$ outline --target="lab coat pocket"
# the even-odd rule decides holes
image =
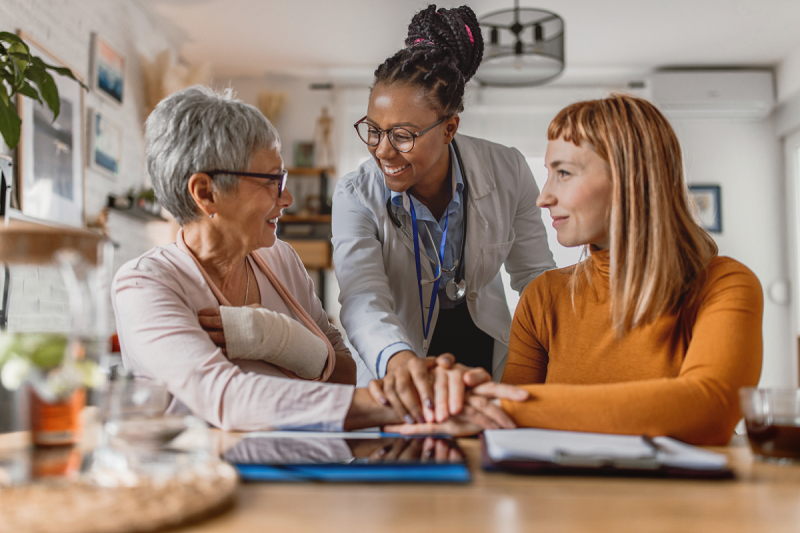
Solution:
[[[510,241],[497,244],[485,245],[482,248],[481,259],[482,257],[482,268],[480,274],[481,281],[480,286],[488,285],[497,275],[501,266],[505,261],[509,253],[514,241]]]

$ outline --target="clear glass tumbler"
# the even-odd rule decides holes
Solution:
[[[166,386],[161,383],[131,380],[113,381],[107,389],[102,412],[105,432],[109,439],[109,444],[115,447],[156,448],[163,447],[188,428],[188,422],[184,415],[172,415],[166,413],[170,398]]]
[[[761,460],[780,463],[793,463],[800,462],[800,389],[762,389],[749,387],[740,389],[740,402],[746,425],[749,442],[754,455]]]

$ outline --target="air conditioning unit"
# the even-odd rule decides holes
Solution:
[[[660,71],[653,74],[651,80],[652,99],[665,113],[673,117],[696,118],[726,118],[763,119],[769,115],[775,103],[775,94],[773,74],[771,70],[761,69],[746,70],[672,70]]]

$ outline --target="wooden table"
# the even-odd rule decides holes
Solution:
[[[349,532],[518,532],[673,532],[773,532],[800,532],[800,466],[779,466],[754,461],[744,438],[736,436],[730,447],[713,449],[729,455],[737,476],[734,481],[702,481],[608,478],[528,476],[483,472],[479,466],[479,445],[476,439],[459,440],[471,467],[473,482],[468,485],[409,484],[405,485],[330,484],[242,484],[238,489],[237,502],[234,508],[209,520],[171,531],[217,533],[344,531]],[[25,446],[27,434],[0,434],[0,449]],[[216,432],[218,451],[223,451],[240,440],[241,434]]]
[[[743,438],[737,436],[730,447],[714,449],[729,454],[737,475],[736,481],[696,481],[645,479],[522,476],[483,472],[479,466],[479,443],[473,439],[462,439],[460,443],[468,457],[473,477],[471,485],[398,485],[244,484],[239,489],[237,506],[226,514],[179,531],[217,532],[308,532],[323,531],[370,532],[505,532],[527,531],[546,532],[717,532],[800,532],[800,466],[780,466],[755,462]],[[233,444],[239,437],[234,434],[223,434],[222,449]]]

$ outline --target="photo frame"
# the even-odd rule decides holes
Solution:
[[[125,58],[112,47],[96,33],[91,33],[91,87],[106,98],[118,104],[122,104],[124,95],[125,67]]]
[[[110,120],[103,114],[91,108],[88,113],[88,159],[90,167],[116,179],[120,175],[123,140],[123,130],[121,126]]]
[[[308,168],[314,166],[315,147],[314,142],[304,141],[299,141],[294,143],[294,166],[297,167]]]
[[[20,143],[18,147],[18,183],[19,207],[23,215],[30,217],[77,227],[84,227],[85,184],[84,165],[84,93],[79,83],[67,77],[55,75],[54,80],[58,89],[61,103],[59,117],[53,123],[53,115],[49,108],[29,98],[19,95],[17,105],[22,122]],[[32,54],[40,57],[47,63],[71,68],[21,31],[19,35],[28,45]]]
[[[708,231],[714,233],[722,233],[722,228],[721,189],[719,185],[689,185],[689,191],[691,200],[702,227]]]

